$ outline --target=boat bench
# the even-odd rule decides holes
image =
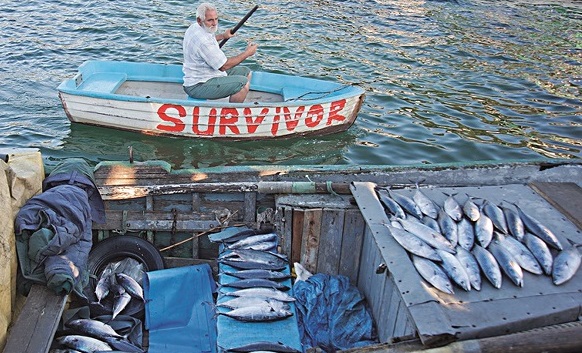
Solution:
[[[93,91],[101,93],[113,93],[127,80],[127,75],[123,73],[94,73],[88,77],[83,80],[79,88],[80,90],[87,91]]]
[[[32,287],[20,314],[9,330],[6,344],[2,353],[44,353],[48,352],[59,324],[63,312],[69,296],[67,295],[57,295],[52,291],[43,285],[35,284]]]

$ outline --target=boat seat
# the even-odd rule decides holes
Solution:
[[[83,80],[79,88],[80,90],[87,91],[92,91],[102,93],[113,93],[127,80],[127,75],[123,73],[94,73],[87,78]]]
[[[285,101],[293,99],[296,99],[309,92],[305,88],[299,87],[284,87],[281,92],[282,97],[283,95],[283,100]]]

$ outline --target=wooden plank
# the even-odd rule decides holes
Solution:
[[[400,294],[394,292],[396,289],[393,283],[389,273],[386,273],[386,281],[384,282],[384,286],[383,295],[381,299],[379,317],[383,319],[376,321],[376,323],[378,334],[382,342],[386,342],[390,340],[393,336],[393,325],[389,330],[387,322],[397,319],[394,317],[390,316],[390,305],[394,297],[398,298]]]
[[[19,317],[10,329],[6,345],[3,351],[5,353],[44,353],[48,352],[58,326],[63,311],[69,295],[57,295],[45,286],[34,284],[31,289]]]
[[[292,221],[291,258],[290,256],[291,264],[297,262],[301,262],[301,249],[303,234],[304,210],[298,209],[293,209],[292,214],[293,214]]]
[[[209,229],[219,225],[214,216],[209,214],[189,213],[178,212],[174,222],[174,213],[170,211],[125,211],[109,210],[105,212],[107,221],[105,224],[93,224],[93,230],[109,230],[113,229],[124,230],[148,230],[152,231],[161,230],[170,231],[174,229],[177,231],[200,231]]]
[[[281,229],[281,234],[279,234],[281,242],[280,244],[281,248],[281,252],[291,259],[292,248],[293,224],[293,211],[291,207],[286,207],[284,208],[280,208],[278,214],[283,216],[281,220],[282,226],[278,228]]]
[[[256,222],[256,214],[257,206],[256,208],[257,196],[257,192],[245,192],[244,195],[243,218],[243,222]]]
[[[318,250],[321,227],[322,209],[309,209],[304,211],[303,234],[301,246],[301,263],[310,273],[316,273],[317,269],[318,255]]]
[[[539,194],[577,226],[580,229],[582,229],[582,188],[578,185],[574,183],[537,182],[533,182],[528,184]]]
[[[339,274],[347,276],[352,284],[356,284],[358,281],[358,270],[361,256],[363,239],[364,240],[365,222],[359,210],[357,209],[350,209],[345,212],[342,245],[339,269]]]
[[[337,275],[339,272],[339,268],[341,252],[341,248],[343,233],[343,229],[345,214],[345,210],[323,209],[321,225],[321,233],[319,243],[319,247],[317,268],[317,272],[332,275]]]

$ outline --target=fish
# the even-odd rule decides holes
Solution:
[[[474,226],[466,217],[462,217],[460,221],[457,224],[458,241],[458,245],[469,251],[473,246],[475,241]]]
[[[473,202],[473,198],[471,196],[467,195],[467,199],[464,203],[462,207],[463,212],[467,218],[473,222],[475,222],[479,219],[481,214],[480,211],[479,206],[478,206]]]
[[[262,297],[274,299],[285,302],[291,302],[296,300],[295,298],[284,292],[275,289],[262,287],[257,287],[253,288],[240,289],[232,292],[224,293],[224,295],[240,297],[243,296],[247,296]]]
[[[293,315],[292,311],[281,309],[275,309],[269,306],[252,306],[248,307],[243,307],[239,308],[226,312],[220,312],[217,314],[226,316],[240,321],[251,322],[260,322],[275,321],[279,320],[284,319]]]
[[[404,211],[418,219],[422,219],[422,212],[418,206],[413,199],[407,196],[388,190],[390,197],[398,203]]]
[[[467,291],[470,291],[471,287],[469,276],[466,271],[464,267],[454,255],[448,252],[441,250],[436,249],[437,253],[441,256],[442,262],[442,266],[447,275],[456,283],[462,288]]]
[[[277,241],[277,233],[267,233],[265,234],[252,235],[243,239],[237,241],[231,244],[225,246],[225,248],[230,250],[235,249],[248,249],[253,246],[257,246],[262,243],[269,243],[269,245]]]
[[[256,230],[252,229],[246,229],[241,231],[233,233],[223,237],[211,236],[208,238],[212,240],[210,241],[218,242],[230,244],[245,238],[249,236],[260,234],[260,232]],[[222,232],[220,233],[214,233],[217,234],[223,234]]]
[[[472,287],[477,290],[481,290],[481,278],[479,266],[477,261],[474,256],[470,251],[459,245],[456,249],[456,253],[455,256],[463,267],[469,278],[470,283]]]
[[[502,276],[500,267],[495,258],[488,250],[481,246],[476,244],[471,251],[485,276],[494,287],[498,289],[502,286]]]
[[[450,195],[445,193],[447,197],[444,202],[443,207],[445,211],[453,220],[457,222],[461,220],[463,214],[462,209],[458,202],[454,199],[454,194]]]
[[[143,293],[143,289],[137,281],[133,277],[129,276],[124,273],[116,273],[115,278],[118,284],[124,288],[125,292],[135,298],[144,301]]]
[[[377,189],[377,193],[381,202],[384,206],[390,213],[398,218],[406,218],[406,214],[402,208],[395,200],[391,198],[387,191],[383,189]]]
[[[525,227],[521,218],[517,212],[510,208],[502,205],[500,207],[502,210],[506,220],[508,229],[510,234],[520,241],[523,241],[524,236],[525,232]]]
[[[92,319],[75,319],[66,323],[66,326],[81,334],[89,336],[103,340],[103,338],[108,337],[125,338],[121,335],[120,335],[109,325],[100,321]]]
[[[131,300],[132,296],[124,290],[123,286],[117,285],[116,294],[114,295],[113,302],[112,315],[111,320],[114,320],[117,315],[123,311],[127,306]]]
[[[422,223],[426,225],[431,228],[437,232],[441,233],[440,225],[438,223],[436,219],[437,218],[432,218],[427,216],[423,216],[422,221]]]
[[[291,275],[284,272],[278,271],[267,270],[259,269],[251,269],[247,270],[243,270],[228,272],[223,272],[223,274],[243,279],[260,278],[274,280],[282,280],[286,279],[291,278]]]
[[[433,248],[424,241],[415,235],[403,229],[396,228],[389,225],[385,224],[396,241],[405,249],[409,252],[418,256],[430,259],[436,261],[440,261],[440,257]]]
[[[581,256],[578,250],[575,246],[573,246],[561,251],[560,251],[554,259],[552,273],[552,280],[555,285],[560,285],[568,281],[575,275],[579,268],[581,263]]]
[[[499,242],[498,240],[493,240],[490,244],[488,249],[498,262],[499,266],[502,270],[511,280],[516,286],[523,287],[524,283],[523,277],[523,273],[522,269],[514,258],[512,254],[505,249]]]
[[[417,182],[416,184],[416,189],[414,193],[412,198],[413,200],[421,211],[421,213],[433,219],[436,219],[438,215],[438,208],[432,200],[422,192]]]
[[[278,282],[266,279],[256,278],[251,279],[241,279],[226,283],[222,283],[221,286],[226,287],[237,288],[241,289],[246,288],[263,287],[276,289],[286,291],[291,288],[287,286]]]
[[[450,242],[453,247],[456,247],[458,240],[458,231],[456,222],[442,209],[441,209],[438,216],[437,221],[441,230],[441,234],[443,234],[446,239]]]
[[[482,247],[487,248],[493,238],[493,234],[494,228],[493,223],[489,217],[485,214],[481,214],[479,218],[474,225],[474,231],[477,241]]]
[[[508,234],[507,222],[506,222],[504,213],[498,206],[492,203],[487,200],[485,200],[482,206],[483,212],[490,218],[493,223],[494,227],[503,233]]]
[[[545,275],[552,275],[552,268],[554,259],[552,254],[546,243],[538,237],[526,231],[523,239],[524,243],[534,256],[544,271]]]
[[[410,219],[399,219],[398,222],[402,225],[404,229],[410,232],[418,237],[433,247],[437,249],[441,249],[449,252],[454,253],[454,248],[448,240],[440,233],[435,231],[431,228],[425,225],[418,220]]]
[[[133,353],[145,353],[145,351],[128,340],[123,338],[113,337],[105,337],[103,340],[111,346],[116,352]]]
[[[227,265],[240,270],[259,269],[263,270],[280,271],[286,269],[288,265],[285,263],[275,263],[275,264],[256,261],[250,260],[233,260],[223,259],[218,261],[221,264]]]
[[[102,299],[106,297],[109,293],[113,276],[113,272],[110,268],[106,268],[101,274],[97,283],[94,291],[97,299],[97,302],[100,303]]]
[[[112,347],[107,343],[98,339],[91,337],[79,335],[67,335],[56,338],[57,342],[62,345],[82,352],[109,351],[113,351]]]
[[[500,234],[496,234],[497,238],[502,246],[511,253],[521,268],[531,273],[536,274],[542,274],[543,271],[537,260],[531,252],[525,245],[515,238],[510,236],[505,236]]]
[[[225,352],[238,353],[246,353],[262,351],[263,352],[291,353],[301,353],[303,352],[280,342],[258,341],[254,342],[240,346],[226,349]]]
[[[438,265],[432,261],[425,258],[412,255],[412,261],[414,266],[423,279],[427,281],[431,285],[442,292],[449,294],[454,294],[453,286],[449,278],[443,269]]]
[[[525,226],[525,228],[545,241],[549,245],[558,250],[563,250],[563,246],[555,234],[548,228],[536,219],[527,214],[519,207],[514,203],[513,205],[515,206],[518,213]]]
[[[243,307],[256,306],[268,306],[277,309],[289,310],[291,306],[287,303],[272,298],[262,297],[258,297],[242,296],[216,303],[216,306],[223,307],[231,309],[235,309]]]

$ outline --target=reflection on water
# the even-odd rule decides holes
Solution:
[[[320,138],[302,138],[284,141],[234,142],[165,138],[70,124],[66,118],[57,96],[56,87],[63,79],[74,75],[77,67],[85,60],[97,59],[181,63],[182,34],[193,19],[195,3],[176,1],[155,2],[132,0],[126,2],[46,1],[17,2],[12,0],[2,5],[0,78],[4,84],[0,90],[0,147],[39,147],[49,165],[69,156],[83,157],[94,163],[104,160],[128,160],[128,146],[133,146],[136,160],[159,159],[168,161],[176,168],[234,165],[305,164],[424,164],[510,159],[565,158],[582,158],[582,7],[573,2],[486,1],[480,0],[439,1],[412,0],[282,1],[266,0],[238,33],[224,48],[228,55],[237,54],[251,39],[259,44],[259,52],[246,62],[252,69],[317,77],[349,84],[358,84],[366,90],[366,100],[355,124],[348,132]],[[230,1],[218,0],[222,28],[232,27],[255,4],[242,0]]]

